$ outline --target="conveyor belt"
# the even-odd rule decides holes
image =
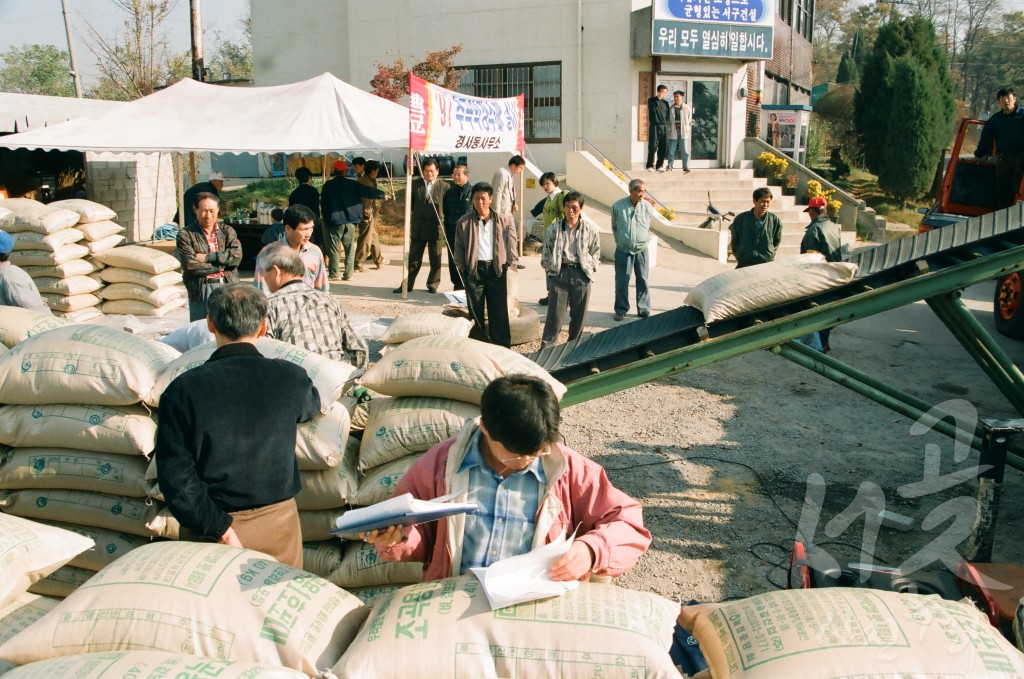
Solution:
[[[570,388],[562,405],[578,403],[671,374],[758,349],[774,346],[811,332],[954,291],[1024,268],[1024,203],[1008,209],[855,253],[847,260],[860,265],[854,281],[842,287],[766,309],[716,322],[707,327],[704,342],[698,334],[704,328],[703,315],[692,307],[682,307],[534,353],[531,358]],[[601,372],[595,375],[589,372],[595,364]],[[650,350],[655,356],[643,357]]]

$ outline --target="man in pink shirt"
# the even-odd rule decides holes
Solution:
[[[554,563],[548,575],[555,580],[581,580],[593,575],[616,576],[631,568],[650,545],[651,535],[643,526],[641,505],[611,484],[601,466],[559,442],[560,409],[557,398],[548,383],[533,376],[511,375],[494,380],[482,394],[480,418],[467,423],[457,436],[434,447],[412,466],[395,489],[395,496],[408,493],[425,500],[456,492],[455,500],[477,502],[477,511],[407,528],[395,526],[364,535],[384,560],[423,562],[425,581],[446,578],[533,549],[575,532],[576,537],[568,552]]]

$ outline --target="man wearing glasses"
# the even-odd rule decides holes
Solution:
[[[411,527],[393,526],[364,536],[385,560],[423,562],[425,582],[465,573],[471,567],[486,567],[496,561],[529,551],[575,531],[576,537],[568,552],[553,564],[548,576],[563,581],[586,579],[591,575],[616,576],[631,568],[650,545],[651,535],[643,526],[641,505],[611,484],[601,466],[559,442],[560,410],[557,397],[545,381],[526,375],[509,375],[493,381],[482,393],[480,419],[468,422],[458,435],[434,447],[411,467],[395,489],[395,496],[408,493],[421,500],[458,492],[457,500],[477,502],[478,511]]]

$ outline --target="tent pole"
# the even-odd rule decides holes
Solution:
[[[185,223],[184,188],[184,160],[182,154],[179,152],[175,154],[175,162],[177,178],[177,197],[178,213],[179,217],[178,224],[179,229],[184,229]]]
[[[520,179],[520,184],[518,198],[520,203],[518,206],[519,210],[519,227],[518,232],[519,242],[518,246],[519,250],[519,257],[522,258],[524,250],[524,235],[525,191],[525,169],[519,173]]]
[[[408,265],[409,255],[408,250],[410,245],[411,231],[411,217],[412,195],[411,187],[413,170],[413,150],[410,146],[408,153],[406,165],[406,181],[404,231],[404,236],[402,250],[402,278],[401,287],[403,300],[408,298]]]
[[[158,154],[158,159],[156,171],[156,177],[154,193],[154,208],[152,224],[153,231],[149,240],[153,240],[157,226],[157,215],[159,202],[160,188],[160,171],[162,163],[162,152]]]

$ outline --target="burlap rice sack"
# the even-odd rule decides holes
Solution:
[[[127,405],[139,402],[151,391],[158,375],[180,353],[165,344],[136,336],[119,329],[100,325],[82,324],[60,328],[26,339],[0,358],[0,403],[15,404],[32,404],[77,403],[111,405]]]
[[[0,454],[0,489],[16,490],[26,488],[60,488],[70,490],[82,490],[135,497],[146,497],[146,483],[145,476],[148,463],[143,457],[69,449],[41,448],[14,448]]]
[[[75,243],[84,239],[84,235],[79,229],[69,228],[50,234],[41,234],[33,232],[27,232],[17,233],[12,236],[14,242],[13,251],[32,250],[38,250],[54,252],[63,245]]]
[[[380,559],[374,546],[361,541],[346,541],[341,562],[327,577],[329,581],[347,590],[353,588],[416,583],[422,581],[423,565],[418,562],[394,562]]]
[[[88,323],[104,315],[98,306],[96,307],[89,307],[73,311],[66,312],[62,311],[53,311],[54,316],[60,317],[67,321],[75,323]]]
[[[1024,677],[1024,656],[1002,637],[981,612],[969,604],[944,600],[936,595],[903,594],[862,588],[824,588],[776,591],[729,603],[683,607],[679,621],[698,641],[715,679],[775,679],[779,677],[800,677],[804,679],[832,679],[838,677],[970,677],[974,679]]]
[[[367,506],[378,503],[391,497],[398,483],[415,461],[422,457],[422,452],[404,457],[372,469],[365,470],[363,477],[352,503],[359,506]]]
[[[48,597],[65,598],[95,575],[95,571],[66,565],[31,585],[28,590],[30,593]]]
[[[604,677],[644,677],[648,679],[679,678],[668,653],[679,605],[659,596],[604,584],[584,583],[566,595],[492,611],[474,575],[407,586],[378,601],[367,622],[333,671],[342,679],[404,679],[410,676],[410,658],[415,658],[415,676],[435,679],[463,677],[558,677],[565,679]]]
[[[102,570],[33,626],[0,646],[0,658],[21,664],[86,652],[103,652],[142,647],[178,653],[184,652],[245,662],[284,666],[314,675],[334,664],[367,616],[367,609],[355,598],[319,577],[274,561],[257,552],[217,544],[166,542],[137,548]]]
[[[479,406],[441,398],[417,397],[396,397],[371,400],[368,404],[369,412],[360,450],[359,468],[363,470],[381,465],[411,454],[425,452],[435,445],[453,436],[464,426],[465,422],[479,416]]]
[[[335,538],[328,540],[303,542],[303,569],[326,579],[329,574],[340,565],[341,561],[343,543],[339,540]]]
[[[74,556],[92,546],[92,541],[80,535],[8,514],[0,512],[0,574],[0,607],[5,605],[26,590],[28,586],[70,561]]]
[[[330,469],[341,465],[349,448],[350,414],[343,402],[332,403],[328,412],[298,426],[297,430],[296,457],[300,471],[313,471]],[[351,456],[352,473],[358,460],[358,444]]]
[[[16,447],[64,448],[130,455],[148,455],[155,447],[156,423],[145,408],[138,406],[98,406],[63,404],[39,406],[7,406],[0,408],[0,444]]]
[[[496,378],[510,374],[526,374],[541,378],[550,385],[559,399],[564,395],[566,388],[531,360],[509,349],[471,339],[440,336],[428,336],[411,340],[394,348],[360,378],[363,385],[380,393],[393,396],[420,396],[439,397],[477,404],[485,387]]]
[[[299,510],[314,510],[335,508],[344,506],[356,496],[360,478],[357,467],[358,449],[356,445],[349,446],[340,465],[325,470],[307,471],[300,471],[302,489],[295,498]]]
[[[855,264],[843,262],[828,262],[820,255],[803,255],[799,258],[781,260],[724,272],[707,279],[696,286],[688,295],[685,304],[701,310],[707,323],[809,296],[847,283],[852,280],[857,268]]]
[[[12,306],[5,308],[0,316],[0,342],[9,349],[29,337],[40,334],[51,329],[68,325],[69,323],[63,320],[42,312]]]
[[[103,266],[88,259],[72,259],[57,265],[35,266],[27,266],[22,268],[34,279],[43,277],[58,278],[66,278],[79,275],[87,275],[99,271]]]
[[[180,264],[176,258],[169,254],[155,249],[137,245],[126,245],[111,249],[95,255],[95,258],[107,266],[129,268],[153,274],[157,274],[180,269]]]
[[[77,555],[66,565],[91,571],[97,572],[121,556],[134,549],[150,543],[152,538],[90,526],[86,526],[64,522],[55,522],[48,524],[83,536],[93,541],[94,546]]]
[[[79,275],[66,278],[41,277],[33,279],[40,293],[48,293],[60,296],[70,296],[90,293],[94,293],[103,287],[103,282],[89,275]]]
[[[97,241],[109,237],[109,236],[122,234],[126,231],[125,228],[110,220],[101,220],[99,221],[84,223],[80,222],[75,228],[81,231],[88,241]]]
[[[270,666],[176,653],[137,650],[75,655],[36,662],[23,666],[8,676],[14,679],[52,679],[56,677],[73,677],[77,679],[295,679],[305,679],[307,674],[277,666]]]
[[[80,214],[51,204],[39,206],[29,206],[22,208],[13,208],[15,213],[15,221],[13,227],[14,232],[22,232],[29,231],[44,234],[52,233],[76,225],[80,219]]]
[[[144,499],[90,492],[59,489],[25,489],[13,491],[0,491],[0,509],[15,516],[51,522],[69,522],[147,537],[152,534],[145,526],[157,513],[158,505]]]
[[[452,317],[438,313],[423,312],[396,317],[379,339],[387,344],[399,344],[423,336],[439,335],[459,337],[468,337],[473,324],[469,319]]]
[[[126,240],[123,235],[115,234],[96,240],[88,240],[84,243],[89,250],[90,254],[95,255],[109,250],[119,245]]]
[[[99,272],[100,278],[109,283],[129,283],[155,289],[177,284],[183,282],[183,275],[178,271],[170,271],[159,274],[152,274],[142,271],[120,267],[108,267]]]
[[[91,293],[77,294],[68,296],[46,293],[42,293],[41,296],[50,309],[67,313],[79,311],[93,307],[101,303],[100,298]]]
[[[104,314],[161,317],[165,316],[183,307],[188,302],[185,294],[175,296],[163,305],[157,306],[137,300],[116,300],[104,302],[100,307]]]
[[[342,512],[336,508],[329,510],[308,510],[299,512],[300,528],[303,542],[315,542],[338,538],[330,532],[336,525],[335,520]]]
[[[90,254],[88,247],[75,243],[71,243],[58,246],[52,250],[29,249],[14,251],[10,254],[10,261],[20,267],[40,266],[53,267],[73,260],[80,259]]]
[[[297,364],[305,370],[317,389],[321,400],[321,413],[327,413],[337,399],[350,385],[356,370],[353,366],[321,356],[284,342],[262,336],[258,341],[256,346],[265,357],[284,360]],[[146,400],[147,404],[158,408],[160,396],[173,379],[179,375],[206,362],[216,349],[215,343],[208,343],[184,353],[168,364],[159,376]]]
[[[154,306],[161,306],[174,299],[188,294],[183,285],[171,285],[155,289],[133,283],[113,283],[108,285],[99,294],[105,300],[135,300],[145,302]]]
[[[76,198],[51,202],[50,207],[56,207],[72,211],[79,215],[79,223],[83,224],[116,219],[117,215],[115,211],[105,205],[84,199]]]
[[[4,606],[0,606],[0,644],[25,629],[48,612],[59,603],[57,599],[26,593],[20,595]],[[4,674],[14,668],[15,664],[0,661],[0,675],[9,676]]]

